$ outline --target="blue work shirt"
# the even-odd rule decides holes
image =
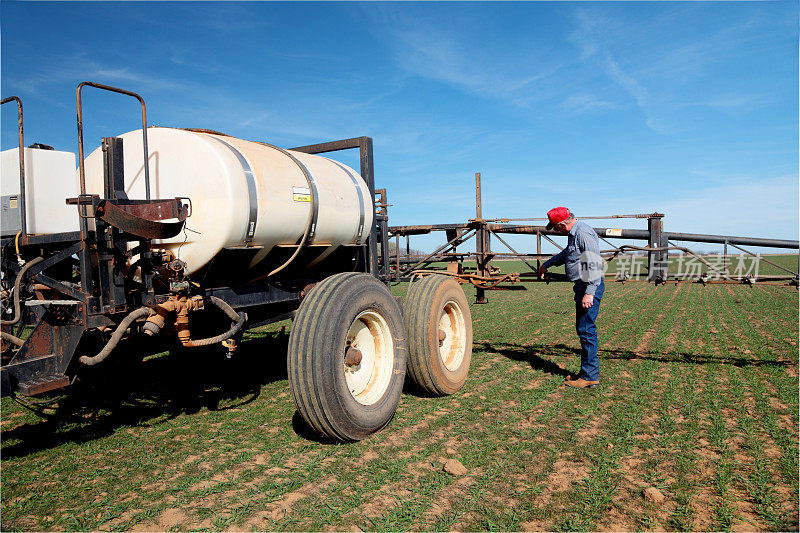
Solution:
[[[599,253],[599,238],[595,231],[589,225],[577,220],[569,231],[567,247],[543,263],[544,268],[552,266],[565,265],[566,274],[569,280],[575,282],[582,282],[586,284],[585,294],[594,296],[602,280],[603,272],[603,260]]]

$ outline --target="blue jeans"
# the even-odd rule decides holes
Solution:
[[[581,343],[581,369],[578,377],[591,381],[599,381],[598,338],[595,322],[599,312],[601,300],[605,289],[604,283],[601,278],[601,282],[595,293],[592,308],[584,309],[581,304],[586,288],[586,283],[581,281],[575,282],[574,286],[576,309],[576,331]]]

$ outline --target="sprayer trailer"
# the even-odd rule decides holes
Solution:
[[[73,155],[41,145],[24,146],[22,103],[16,96],[1,101],[18,103],[19,148],[2,152],[2,393],[34,396],[69,387],[90,365],[99,370],[121,350],[150,354],[174,348],[184,351],[215,344],[235,352],[244,330],[290,318],[294,319],[288,343],[288,380],[297,410],[315,432],[344,441],[361,440],[388,424],[398,405],[406,376],[432,396],[456,393],[466,380],[471,358],[472,328],[469,306],[459,283],[445,276],[431,275],[413,283],[402,303],[389,292],[389,257],[386,192],[374,188],[371,138],[361,137],[290,149],[239,139],[211,130],[148,127],[144,100],[134,92],[86,81],[76,89],[78,125],[78,171]],[[81,95],[86,86],[135,97],[141,105],[142,129],[103,139],[101,146],[84,158]],[[348,149],[359,149],[361,172],[318,154]]]

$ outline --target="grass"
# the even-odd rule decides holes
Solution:
[[[787,286],[608,284],[599,319],[602,387],[584,391],[563,389],[563,375],[578,367],[570,285],[526,284],[526,290],[488,292],[489,305],[473,306],[474,352],[470,376],[463,390],[448,398],[425,398],[408,390],[388,428],[363,442],[341,445],[311,439],[295,412],[286,381],[284,323],[251,332],[231,361],[216,353],[151,356],[135,367],[120,361],[82,382],[43,419],[5,397],[2,401],[2,522],[4,530],[123,530],[146,526],[166,530],[350,530],[356,526],[363,530],[796,530],[798,526],[798,294]],[[456,458],[469,469],[466,476],[451,476],[441,469],[448,458]],[[643,491],[653,486],[665,496],[660,504],[644,500]],[[407,289],[401,285],[392,288],[400,296]]]

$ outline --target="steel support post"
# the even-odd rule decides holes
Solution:
[[[727,239],[723,247],[723,265],[722,267],[725,274],[728,274],[728,244]]]
[[[542,253],[541,248],[541,233],[537,231],[536,235],[537,247],[537,255],[540,257]],[[537,276],[538,278],[538,274],[540,267],[541,269],[541,260],[537,257]]]
[[[390,259],[388,231],[388,218],[382,215],[379,219],[379,227],[381,263],[379,267],[379,276],[384,282],[388,284],[390,280]]]
[[[489,276],[490,233],[487,226],[482,217],[481,178],[481,173],[475,173],[476,199],[476,222],[479,224],[476,232],[476,253],[477,271],[478,275],[485,277]],[[476,304],[483,304],[488,303],[485,293],[485,289],[481,288],[476,288]]]
[[[99,281],[102,305],[106,311],[121,312],[126,310],[125,275],[115,262],[115,255],[123,258],[128,249],[126,236],[118,229],[95,220],[96,228],[99,266]],[[128,199],[124,189],[123,139],[114,137],[104,137],[102,141],[104,172],[104,198],[112,201]]]
[[[485,223],[481,222],[476,233],[477,270],[477,272],[480,276],[486,277],[490,276],[491,249],[490,242],[490,233]],[[485,295],[485,289],[476,288],[476,303],[481,304],[488,303],[488,299]]]
[[[648,281],[656,282],[656,284],[665,282],[668,274],[668,251],[664,250],[648,252]],[[650,248],[665,248],[668,246],[667,237],[663,230],[663,214],[654,213],[648,217],[648,228],[649,236],[648,240]]]
[[[365,179],[374,199],[375,190],[374,177],[374,167],[372,139],[368,137],[360,137],[359,141],[361,176]],[[370,271],[374,275],[378,275],[376,232],[371,232],[367,242]]]

